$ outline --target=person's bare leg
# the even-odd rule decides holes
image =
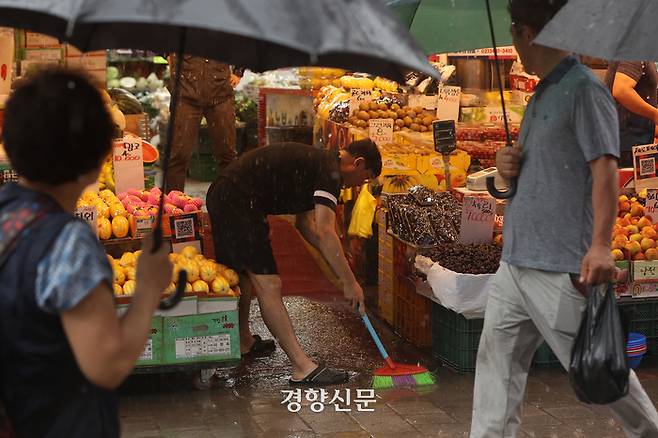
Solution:
[[[240,338],[241,354],[248,352],[252,347],[255,341],[250,329],[250,314],[253,286],[251,281],[248,275],[243,275],[240,279],[240,284],[241,294],[239,302],[239,322]]]
[[[304,352],[296,337],[287,311],[282,300],[281,281],[279,275],[260,275],[249,273],[253,287],[257,294],[261,313],[268,328],[291,361],[293,371],[292,378],[300,381],[317,368],[317,364],[312,361]]]

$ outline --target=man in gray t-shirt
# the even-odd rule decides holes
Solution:
[[[610,93],[591,71],[571,55],[561,59],[541,81],[527,108],[519,138],[523,163],[518,174],[518,192],[505,209],[503,261],[511,265],[541,270],[577,274],[581,274],[581,262],[592,245],[593,217],[593,172],[599,164],[608,180],[603,183],[611,192],[599,203],[601,220],[597,232],[597,246],[590,258],[595,257],[596,264],[592,269],[599,270],[592,279],[605,282],[604,274],[597,274],[601,270],[613,271],[609,262],[611,231],[606,229],[614,222],[616,199],[616,159],[619,153],[616,108]],[[505,167],[501,166],[500,172],[504,177]]]
[[[610,242],[617,208],[619,140],[615,104],[607,88],[584,66],[568,53],[532,43],[536,36],[567,0],[511,0],[509,4],[513,24],[511,30],[515,46],[527,71],[542,78],[526,110],[518,144],[513,148],[504,148],[496,155],[499,174],[506,179],[518,177],[518,191],[505,209],[503,256],[489,294],[477,359],[471,438],[516,436],[520,427],[521,410],[528,369],[537,348],[545,341],[566,369],[586,300],[581,293],[585,284],[598,284],[612,281],[614,271]],[[633,436],[658,436],[658,414],[632,371],[629,380],[629,394],[609,406],[627,434]]]

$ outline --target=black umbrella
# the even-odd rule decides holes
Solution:
[[[0,0],[0,26],[21,27],[53,35],[74,45],[83,51],[129,47],[167,53],[175,52],[181,60],[183,53],[211,58],[261,71],[287,66],[318,65],[364,71],[400,80],[408,70],[422,71],[437,78],[437,73],[408,32],[379,0],[101,0]],[[183,296],[186,272],[181,269],[176,292],[159,305],[164,309],[173,307]],[[163,197],[161,197],[155,232],[155,251],[162,243],[162,227]],[[163,154],[163,184],[166,179],[171,145],[168,141]],[[171,120],[175,119],[178,97],[176,81],[172,90]],[[182,62],[177,62],[175,78],[179,78]],[[174,123],[169,122],[168,138],[173,138],[172,131]]]

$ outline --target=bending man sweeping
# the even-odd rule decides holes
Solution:
[[[296,214],[296,227],[305,239],[321,253],[342,283],[345,298],[364,310],[363,293],[349,266],[336,230],[335,211],[341,187],[359,187],[365,180],[377,177],[381,171],[381,157],[376,145],[369,139],[354,142],[339,152],[318,149],[298,143],[274,144],[249,152],[223,170],[208,191],[207,204],[211,220],[217,260],[241,272],[240,329],[242,355],[257,355],[269,353],[275,349],[274,341],[265,341],[251,334],[249,326],[249,315],[252,292],[256,294],[265,323],[293,364],[290,384],[332,384],[346,382],[349,377],[345,371],[332,369],[311,360],[302,349],[296,337],[288,314],[282,300],[282,285],[273,255],[269,237],[268,215]]]

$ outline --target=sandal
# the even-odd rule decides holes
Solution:
[[[274,340],[270,339],[264,340],[258,335],[252,335],[255,341],[250,350],[246,352],[241,354],[242,357],[256,357],[268,355],[275,351],[276,347]]]
[[[339,384],[347,382],[349,380],[349,376],[346,371],[342,370],[333,369],[326,367],[324,363],[320,363],[316,369],[310,373],[304,378],[300,380],[290,379],[288,384],[295,386],[308,386],[312,385],[319,386]]]

